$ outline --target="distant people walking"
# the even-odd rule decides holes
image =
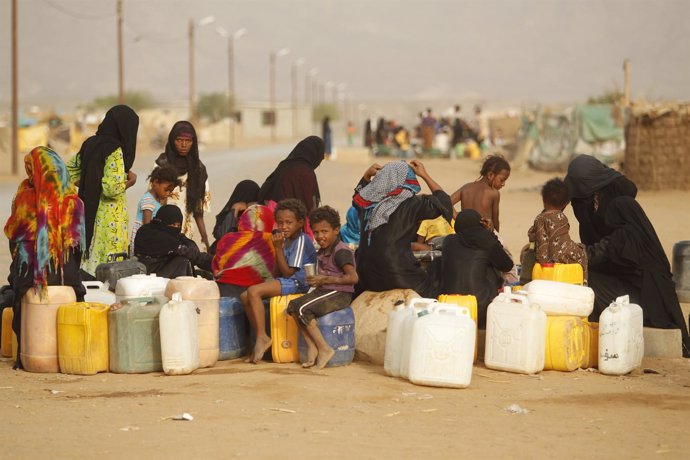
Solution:
[[[192,124],[187,121],[178,121],[173,126],[169,134],[164,152],[160,154],[156,161],[157,166],[171,166],[176,168],[181,185],[175,188],[166,203],[178,206],[183,213],[182,233],[190,239],[194,239],[194,232],[192,224],[192,218],[196,223],[199,233],[200,240],[204,244],[206,251],[209,251],[209,242],[203,216],[205,212],[210,211],[210,196],[207,171],[199,156],[197,135]]]
[[[107,262],[109,254],[128,253],[129,241],[127,201],[125,191],[136,182],[136,175],[131,170],[135,157],[139,117],[129,106],[117,105],[108,110],[95,135],[88,138],[82,145],[80,150],[67,164],[71,179],[79,188],[79,196],[84,203],[85,213],[85,251],[81,266],[88,275],[94,276],[96,267],[101,263]]]
[[[324,116],[322,123],[322,137],[324,144],[324,148],[326,157],[329,157],[332,153],[332,132],[330,124],[330,116]]]
[[[421,124],[422,144],[423,150],[427,151],[431,149],[433,145],[433,141],[435,133],[436,119],[432,116],[432,112],[431,108],[428,108],[424,117],[422,120]]]
[[[385,145],[386,141],[385,119],[382,117],[378,119],[375,135],[375,140],[376,144],[381,145]]]
[[[368,148],[371,148],[373,143],[373,133],[372,128],[371,119],[367,119],[365,123],[364,132],[364,146]]]

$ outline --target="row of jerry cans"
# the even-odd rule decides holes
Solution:
[[[618,298],[601,314],[598,325],[573,316],[547,316],[539,304],[530,302],[528,296],[510,293],[507,289],[488,306],[485,356],[484,363],[489,368],[521,373],[535,373],[544,369],[569,370],[592,366],[597,359],[600,372],[612,375],[622,375],[640,366],[643,355],[642,312],[641,307],[629,303],[628,295]]]
[[[434,299],[417,298],[410,301],[409,305],[399,305],[389,313],[388,320],[384,364],[384,370],[388,375],[406,378],[415,384],[444,387],[463,388],[470,385],[476,344],[476,322],[471,317],[469,308],[455,304],[438,302]]]
[[[215,282],[191,277],[181,277],[174,280],[165,280],[164,296],[125,300],[122,308],[109,311],[108,305],[92,302],[77,303],[73,288],[64,286],[49,286],[43,299],[31,289],[22,300],[21,343],[20,353],[23,366],[28,372],[57,372],[87,374],[109,370],[127,373],[165,370],[162,362],[159,326],[161,309],[173,292],[180,292],[182,300],[190,300],[199,311],[198,329],[199,365],[205,367],[214,365],[219,356],[219,291]]]

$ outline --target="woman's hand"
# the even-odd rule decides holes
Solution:
[[[416,175],[424,179],[424,178],[428,177],[427,171],[426,171],[425,167],[421,161],[415,159],[415,160],[410,161],[409,165],[412,168]]]
[[[493,233],[494,229],[493,223],[491,219],[487,218],[481,218],[480,221],[481,225],[487,230]]]
[[[372,181],[371,180],[382,167],[379,163],[374,163],[366,170],[363,176],[364,179],[368,182]]]
[[[136,183],[137,177],[136,173],[135,173],[131,170],[127,172],[127,175],[126,188],[130,188],[131,187]]]
[[[236,221],[237,221],[240,215],[246,210],[248,206],[246,202],[237,202],[231,207],[235,220]]]

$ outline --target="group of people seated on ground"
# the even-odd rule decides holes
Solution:
[[[479,327],[485,327],[487,306],[504,285],[518,284],[516,265],[499,237],[500,191],[510,176],[510,164],[498,155],[485,159],[478,178],[449,195],[430,175],[419,160],[370,165],[356,187],[344,227],[336,209],[322,205],[315,170],[324,158],[324,143],[317,135],[301,140],[260,186],[249,179],[239,183],[216,219],[214,244],[210,246],[203,218],[210,202],[207,170],[199,158],[196,133],[190,122],[180,121],[172,127],[165,149],[151,171],[149,189],[139,202],[130,245],[125,192],[137,179],[131,169],[135,153],[138,118],[131,108],[119,105],[109,110],[94,136],[86,140],[78,154],[67,163],[48,147],[36,147],[25,158],[26,179],[19,186],[5,230],[13,259],[8,280],[13,292],[14,332],[20,336],[21,298],[31,287],[44,294],[48,285],[72,285],[80,302],[85,296],[82,280],[93,276],[97,266],[110,260],[109,255],[130,252],[146,265],[148,273],[169,277],[202,273],[217,280],[222,295],[240,297],[257,340],[247,362],[259,363],[271,342],[265,327],[264,299],[278,295],[307,294],[291,301],[287,311],[295,318],[309,348],[305,367],[324,367],[334,354],[316,327],[316,318],[348,306],[360,292],[410,288],[425,297],[449,294],[473,295],[477,298]],[[617,297],[626,294],[643,308],[645,326],[681,329],[684,356],[690,356],[690,341],[674,288],[669,263],[651,223],[635,198],[636,186],[624,176],[590,156],[581,155],[572,160],[565,180],[553,179],[542,188],[543,209],[528,232],[536,263],[580,263],[597,298],[592,321]],[[441,247],[442,257],[423,267],[413,254],[413,243]],[[579,223],[581,244],[571,241],[565,209],[569,202]],[[419,177],[425,182],[432,194],[420,194]],[[306,264],[318,264],[315,274],[305,274]],[[203,251],[195,241],[194,219]],[[456,214],[454,207],[459,201],[462,210]]]

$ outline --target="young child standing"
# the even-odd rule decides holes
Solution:
[[[509,163],[501,155],[491,155],[485,160],[482,166],[479,179],[473,182],[464,185],[450,196],[453,206],[460,201],[462,209],[474,209],[481,215],[483,224],[490,230],[500,231],[499,214],[500,193],[499,191],[505,184],[509,177],[511,172]]]
[[[316,318],[349,306],[358,278],[356,271],[354,254],[347,244],[341,241],[339,236],[340,226],[340,216],[336,210],[328,206],[323,206],[312,211],[309,217],[312,231],[320,248],[317,254],[317,274],[306,278],[309,285],[315,288],[311,293],[290,301],[287,312],[294,317],[307,345],[307,361],[302,365],[306,368],[313,367],[319,369],[324,368],[335,353],[325,340],[316,323]]]
[[[309,237],[303,232],[306,218],[306,206],[298,199],[291,198],[279,201],[275,211],[275,220],[276,228],[273,232],[273,243],[276,250],[276,256],[277,278],[249,287],[240,297],[251,326],[256,334],[256,341],[252,354],[246,362],[258,363],[271,345],[271,340],[265,329],[265,316],[263,299],[278,296],[304,293],[308,292],[309,288],[303,268],[304,264],[316,263],[316,252],[313,244]]]
[[[167,204],[167,199],[171,194],[174,189],[179,183],[176,170],[168,166],[162,167],[156,166],[148,177],[149,181],[149,188],[143,195],[138,204],[135,219],[132,228],[132,232],[130,240],[130,254],[134,254],[134,243],[136,235],[140,227],[151,222],[151,221],[160,207]]]
[[[567,216],[562,212],[571,200],[569,190],[562,180],[554,178],[544,185],[541,191],[544,209],[535,219],[534,224],[528,232],[529,242],[535,242],[536,262],[541,264],[548,263],[578,263],[582,265],[584,280],[587,281],[587,257],[584,245],[574,242],[569,235],[570,228]]]

